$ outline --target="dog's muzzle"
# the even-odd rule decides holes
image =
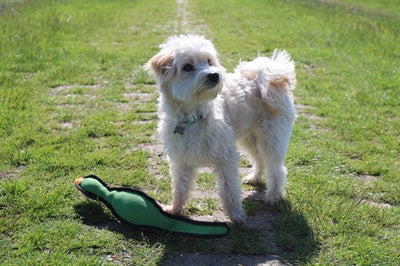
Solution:
[[[212,88],[216,86],[219,82],[220,78],[219,79],[219,74],[217,73],[211,73],[207,75],[207,81],[209,85],[210,88]]]

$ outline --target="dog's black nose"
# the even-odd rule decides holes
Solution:
[[[214,84],[218,83],[219,81],[219,74],[217,73],[211,73],[207,75],[208,80]]]

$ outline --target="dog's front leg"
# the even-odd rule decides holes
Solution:
[[[238,177],[238,163],[239,157],[235,151],[229,155],[225,154],[219,158],[214,166],[214,171],[218,178],[219,194],[222,200],[224,209],[230,217],[234,222],[241,223],[245,221],[245,215],[241,203],[240,199],[241,193],[241,184]]]
[[[172,207],[168,210],[170,213],[177,214],[182,213],[185,204],[189,197],[190,192],[192,191],[194,186],[197,173],[196,169],[185,164],[176,162],[170,162],[170,173],[172,177],[172,184],[173,194]]]

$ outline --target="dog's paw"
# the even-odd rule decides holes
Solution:
[[[239,224],[243,224],[245,222],[246,218],[246,216],[242,208],[240,207],[241,208],[237,208],[229,210],[228,214],[232,221],[233,222]]]
[[[275,205],[280,202],[283,198],[283,193],[281,191],[277,190],[267,190],[265,196],[265,200],[267,204],[271,205]]]
[[[179,210],[172,207],[174,206],[162,205],[162,209],[166,212],[170,214],[176,215],[180,215],[182,211],[183,210]]]
[[[246,184],[252,185],[255,186],[260,186],[262,183],[262,179],[260,177],[253,174],[251,174],[247,175],[247,176],[243,178],[243,183]]]

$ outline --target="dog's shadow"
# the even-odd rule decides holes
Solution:
[[[285,199],[280,203],[274,206],[268,206],[262,200],[262,191],[256,191],[243,199],[243,204],[247,214],[247,221],[241,225],[230,224],[231,232],[228,236],[218,239],[207,239],[175,235],[159,231],[140,231],[115,219],[109,210],[99,202],[88,200],[80,202],[74,205],[75,211],[80,218],[83,224],[112,231],[124,235],[127,240],[132,239],[146,242],[151,245],[162,243],[165,247],[164,259],[170,258],[171,254],[184,253],[196,253],[260,255],[277,257],[284,262],[293,263],[309,262],[312,257],[318,252],[318,245],[313,232],[303,214],[294,208],[289,201]]]
[[[265,203],[263,199],[265,198],[265,189],[260,190],[256,188],[255,190],[243,199],[243,205],[247,215],[247,219],[243,226],[238,226],[232,230],[232,238],[238,238],[240,245],[237,250],[244,250],[242,246],[249,245],[248,254],[264,254],[265,251],[278,256],[286,262],[292,263],[307,262],[318,252],[318,243],[312,229],[304,215],[292,205],[290,201],[285,198],[279,203],[272,206]]]

